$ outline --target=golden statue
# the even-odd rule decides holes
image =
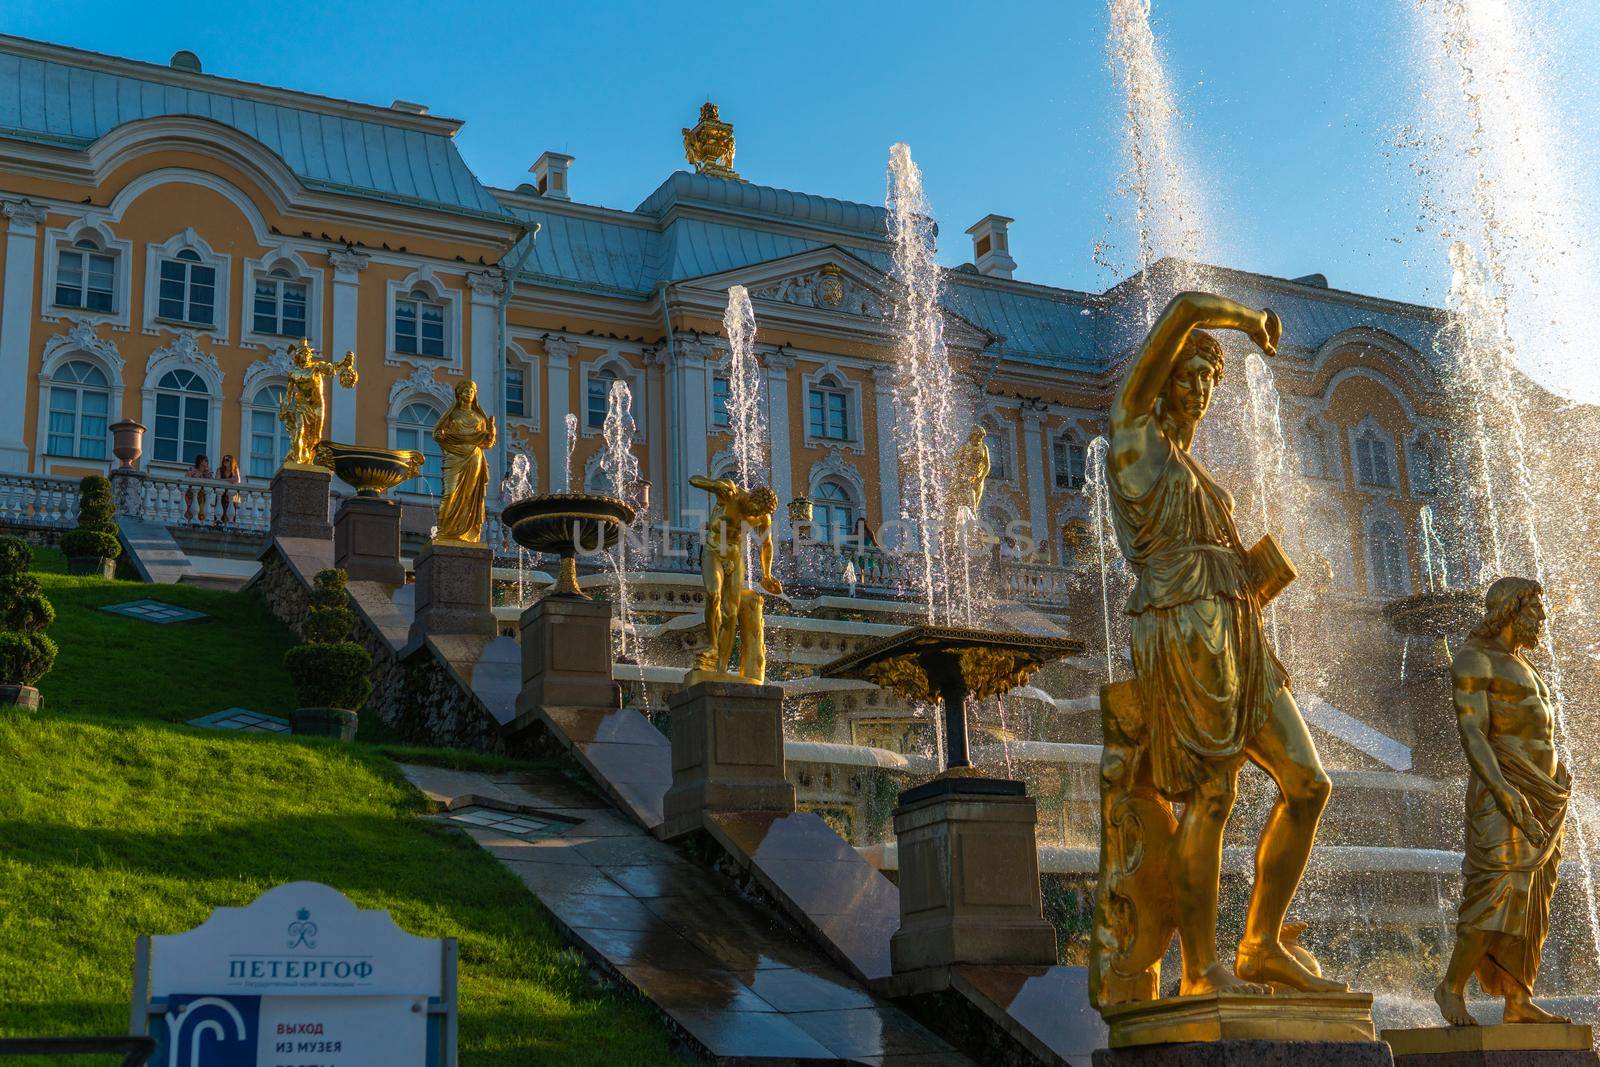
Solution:
[[[1434,998],[1451,1026],[1476,1025],[1465,1004],[1466,981],[1475,973],[1485,994],[1505,998],[1505,1023],[1564,1023],[1568,1021],[1537,1006],[1531,998],[1546,935],[1561,856],[1564,820],[1570,793],[1570,776],[1554,748],[1551,693],[1523,652],[1537,643],[1545,617],[1541,585],[1525,578],[1503,577],[1488,587],[1484,617],[1452,658],[1453,698],[1461,740],[1471,772],[1466,799],[1466,847],[1463,889],[1452,956]]]
[[[723,179],[742,180],[733,167],[735,148],[733,125],[720,120],[717,104],[707,101],[700,107],[698,123],[693,127],[681,129],[687,161],[693,165],[696,172]]]
[[[307,339],[303,339],[290,349],[293,366],[289,372],[285,393],[279,405],[278,418],[288,432],[289,446],[284,464],[305,467],[316,466],[315,456],[317,445],[323,440],[326,423],[326,397],[323,379],[336,375],[342,387],[353,388],[358,382],[353,351],[347,352],[343,360],[336,364],[319,358]]]
[[[955,451],[953,458],[953,484],[951,488],[950,507],[955,522],[959,523],[964,518],[975,519],[979,516],[987,478],[991,469],[991,457],[985,441],[987,431],[981,426],[974,426],[966,442]]]
[[[485,450],[493,447],[496,441],[496,424],[477,402],[477,388],[473,380],[464,380],[455,387],[453,405],[440,417],[433,430],[433,437],[439,445],[443,456],[443,485],[434,542],[480,543],[486,511],[485,503],[489,474]]]
[[[1284,920],[1303,873],[1331,789],[1280,663],[1264,635],[1261,607],[1294,578],[1294,569],[1269,536],[1246,552],[1234,525],[1232,500],[1189,449],[1224,369],[1223,349],[1204,328],[1239,330],[1273,356],[1282,330],[1278,317],[1218,296],[1189,292],[1174,297],[1150,331],[1113,403],[1108,471],[1117,544],[1138,577],[1127,605],[1135,678],[1101,691],[1106,734],[1102,765],[1102,847],[1090,970],[1091,996],[1099,1010],[1156,997],[1160,962],[1175,928],[1183,951],[1180,994],[1225,993],[1269,994],[1276,987],[1318,993],[1345,992],[1346,984],[1322,977],[1316,959],[1297,942],[1304,927]],[[1219,960],[1216,942],[1222,834],[1236,795],[1236,776],[1247,758],[1274,778],[1280,793],[1257,848],[1254,888],[1233,967]],[[1183,803],[1182,817],[1174,820],[1172,802]]]
[[[717,500],[709,516],[703,550],[703,576],[705,591],[705,624],[708,647],[698,655],[696,667],[686,675],[686,685],[703,680],[740,680],[759,685],[765,681],[764,598],[762,591],[781,596],[784,587],[772,573],[772,518],[778,502],[775,493],[765,485],[743,491],[731,480],[692,475],[689,484],[712,493]],[[749,530],[758,542],[760,589],[745,589],[745,563],[742,544],[744,530]],[[740,654],[740,670],[737,678],[727,674],[737,634]]]

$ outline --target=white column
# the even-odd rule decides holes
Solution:
[[[345,352],[358,350],[357,332],[360,274],[367,266],[370,259],[368,254],[351,249],[339,249],[329,253],[329,262],[334,271],[331,344],[325,358],[342,359]],[[344,443],[359,443],[357,420],[357,391],[361,384],[359,372],[357,388],[347,389],[334,383],[330,386],[332,413],[330,439]],[[373,440],[387,447],[388,439],[386,428]]]
[[[506,428],[500,416],[503,409],[504,376],[504,351],[500,344],[499,315],[506,284],[505,273],[496,267],[484,271],[468,273],[466,277],[471,290],[470,342],[464,366],[466,376],[477,384],[479,404],[490,418],[496,419],[501,439],[489,454],[490,484],[497,486],[504,472],[505,436]]]
[[[675,420],[671,435],[674,445],[671,494],[673,499],[672,513],[675,523],[683,524],[686,511],[709,511],[709,499],[697,501],[693,498],[700,493],[690,486],[688,480],[691,475],[706,473],[707,460],[708,416],[707,362],[712,354],[712,346],[706,342],[679,341],[674,345],[669,383]]]
[[[874,385],[874,408],[876,416],[878,455],[878,474],[882,515],[880,525],[900,520],[899,470],[899,444],[896,429],[893,390],[893,380],[897,370],[892,364],[873,365],[870,370]]]
[[[1025,465],[1030,522],[1030,535],[1034,542],[1036,551],[1047,551],[1050,543],[1050,519],[1045,477],[1043,424],[1049,410],[1037,401],[1024,401],[1021,410],[1024,438]]]
[[[664,394],[663,383],[666,357],[664,348],[645,351],[645,396],[635,399],[635,411],[644,413],[648,454],[648,477],[651,483],[651,508],[656,515],[666,516],[663,494],[667,492],[667,458],[670,432],[668,421],[663,412],[654,406]]]
[[[770,445],[771,485],[778,499],[777,531],[780,536],[786,534],[788,526],[787,504],[794,497],[793,482],[793,460],[790,444],[788,381],[797,360],[782,349],[768,354],[765,359],[767,378],[768,422]]]
[[[8,221],[3,291],[0,301],[0,380],[5,387],[0,394],[0,469],[21,472],[29,471],[30,452],[23,436],[29,392],[28,370],[32,322],[35,314],[35,259],[38,227],[47,217],[46,209],[24,200],[0,202],[0,209]],[[47,430],[41,425],[35,432],[43,435]],[[131,269],[125,262],[120,269]]]
[[[569,377],[570,359],[576,353],[577,344],[564,338],[550,337],[544,340],[546,370],[547,430],[548,449],[547,474],[549,492],[564,492],[569,488],[563,481],[566,463],[566,416],[571,409],[569,402]]]

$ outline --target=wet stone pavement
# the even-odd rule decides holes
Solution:
[[[450,808],[482,807],[526,813],[551,825],[553,832],[520,835],[479,823],[454,822],[515,873],[552,913],[563,933],[604,971],[651,1001],[700,1053],[722,1063],[834,1063],[946,1067],[973,1062],[893,1005],[872,996],[861,983],[742,897],[730,882],[692,862],[556,772],[490,774],[405,765],[404,774],[419,789]]]

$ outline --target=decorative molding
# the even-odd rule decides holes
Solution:
[[[737,457],[731,449],[721,449],[712,456],[707,469],[707,473],[714,478],[722,476],[725,467],[728,477],[735,477],[737,469]]]
[[[788,351],[786,346],[781,346],[761,355],[761,361],[769,374],[786,374],[794,369],[797,364],[797,357]]]
[[[208,379],[220,398],[220,389],[225,376],[215,355],[200,348],[199,342],[202,335],[193,330],[183,329],[177,331],[175,338],[167,345],[153,351],[148,358],[146,374],[147,388],[153,388],[159,380],[159,376],[177,367],[191,369]]]
[[[487,270],[467,273],[466,279],[471,289],[474,303],[492,303],[497,304],[506,291],[506,274],[498,267],[492,267]]]
[[[424,263],[404,279],[391,279],[386,283],[387,296],[385,308],[385,364],[392,366],[409,366],[413,368],[442,368],[457,375],[463,372],[462,317],[463,296],[460,290],[444,283],[429,264]],[[440,356],[397,352],[395,345],[395,323],[396,301],[419,289],[429,294],[432,300],[446,305],[443,332],[444,353]]]
[[[335,280],[342,282],[356,282],[360,271],[367,269],[372,257],[368,254],[352,248],[331,250],[328,254],[328,262],[335,272]]]
[[[563,367],[577,353],[578,347],[577,343],[564,337],[556,336],[548,336],[543,339],[543,347],[552,367]]]
[[[395,381],[389,390],[388,401],[391,418],[403,406],[401,401],[421,394],[429,397],[448,407],[454,402],[454,392],[451,387],[435,378],[433,368],[427,367],[415,367],[410,375]]]
[[[9,221],[10,232],[31,235],[48,217],[48,209],[25,199],[23,200],[9,200],[0,202],[0,211]]]
[[[62,332],[52,336],[46,342],[43,350],[40,380],[44,381],[53,369],[59,357],[77,352],[86,352],[98,358],[105,366],[114,387],[121,389],[121,378],[125,363],[115,343],[97,336],[97,323],[86,319],[67,318],[68,327]]]
[[[864,480],[854,464],[846,459],[838,448],[833,448],[821,459],[812,464],[808,476],[808,495],[816,499],[816,488],[822,482],[831,478],[843,482],[851,488],[856,506],[864,509],[867,503],[866,487]]]
[[[838,363],[832,360],[825,360],[814,370],[801,374],[801,411],[804,447],[817,449],[846,448],[857,454],[865,454],[865,418],[862,383],[845,373]],[[813,436],[810,415],[810,393],[821,378],[832,378],[838,385],[821,387],[845,393],[847,397],[846,408],[848,439]]]
[[[883,296],[852,278],[835,265],[826,264],[816,270],[794,275],[761,286],[751,291],[751,297],[785,304],[839,311],[848,314],[879,319],[887,316]]]
[[[251,404],[255,393],[264,385],[275,379],[287,379],[294,364],[289,352],[292,342],[286,342],[273,350],[266,359],[259,359],[249,364],[244,373],[241,388],[241,402],[247,405]]]
[[[144,302],[143,330],[148,334],[157,335],[160,330],[168,330],[181,335],[203,331],[217,343],[226,345],[229,340],[228,318],[230,305],[231,256],[215,251],[191,226],[186,228],[159,244],[153,243],[146,245],[146,261],[143,290]],[[173,322],[159,318],[160,292],[160,264],[186,250],[194,251],[200,258],[199,266],[210,266],[214,270],[213,324]]]

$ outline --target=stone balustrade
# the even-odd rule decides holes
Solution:
[[[35,527],[49,529],[67,529],[76,526],[79,498],[78,478],[12,473],[0,473],[0,527]]]
[[[248,531],[266,531],[270,523],[270,494],[267,488],[249,484],[162,475],[148,475],[144,485],[144,519],[171,526],[188,525],[210,525]]]

